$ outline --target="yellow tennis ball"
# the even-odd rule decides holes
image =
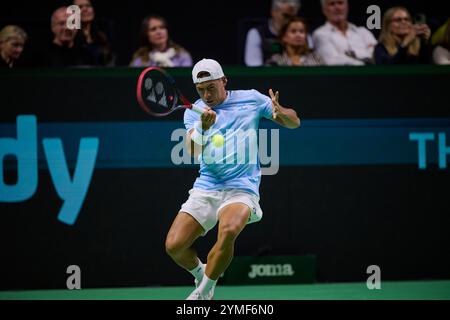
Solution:
[[[220,134],[215,134],[212,138],[211,140],[213,145],[218,148],[223,146],[225,138]]]

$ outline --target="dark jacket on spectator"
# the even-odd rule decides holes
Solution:
[[[267,61],[273,55],[282,52],[282,46],[279,40],[277,35],[273,34],[269,28],[269,23],[267,22],[256,27],[256,29],[261,37],[262,45],[263,57],[263,61]]]
[[[19,68],[29,67],[28,66],[25,62],[24,64],[24,59],[22,56],[18,59],[14,61],[12,66],[11,68],[4,59],[0,56],[0,69],[5,69],[10,68],[14,69]]]
[[[425,64],[430,63],[431,57],[431,46],[427,43],[422,41],[419,53],[417,56],[407,54],[408,48],[406,47],[404,48],[399,45],[397,48],[398,50],[396,54],[392,56],[390,56],[384,44],[380,43],[377,44],[374,50],[374,56],[376,64]]]
[[[9,66],[4,59],[0,56],[0,69],[3,69],[10,68]]]
[[[93,24],[91,32],[92,36],[92,43],[88,43],[84,34],[81,30],[77,33],[75,40],[76,46],[80,47],[85,57],[85,64],[93,66],[110,66],[114,63],[113,54],[110,47],[106,34]]]
[[[86,65],[87,63],[85,55],[82,51],[79,46],[75,46],[75,45],[71,48],[59,46],[53,43],[52,42],[44,53],[43,51],[43,65],[50,67],[66,67],[73,66]]]

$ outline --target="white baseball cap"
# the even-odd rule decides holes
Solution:
[[[218,62],[212,59],[203,59],[198,62],[194,65],[192,72],[192,76],[194,84],[196,84],[212,80],[215,80],[223,78],[225,76],[223,72],[222,68]],[[207,72],[211,75],[199,78],[198,75],[202,72]]]

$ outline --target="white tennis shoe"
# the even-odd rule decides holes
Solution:
[[[204,296],[200,292],[197,288],[185,299],[188,300],[213,300],[214,292],[214,288],[211,288],[211,289],[208,294]],[[196,284],[197,286],[197,283]]]

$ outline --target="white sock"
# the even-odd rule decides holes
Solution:
[[[194,276],[197,281],[201,282],[203,278],[205,269],[206,268],[205,264],[204,264],[199,260],[197,261],[199,262],[198,266],[191,270],[188,271]]]
[[[213,280],[207,277],[207,275],[205,274],[202,281],[198,287],[198,289],[202,295],[207,295],[211,289],[212,288],[216,286],[217,280]]]

